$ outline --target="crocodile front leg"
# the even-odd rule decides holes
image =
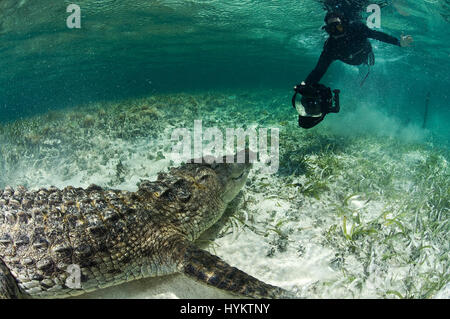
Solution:
[[[239,295],[254,298],[271,298],[269,299],[296,298],[295,294],[278,287],[267,284],[226,263],[218,257],[191,244],[184,248],[183,260],[180,266],[181,272],[190,277],[196,280]]]
[[[20,292],[19,288],[15,279],[11,274],[9,270],[2,260],[0,258],[0,299],[15,299],[24,298],[23,294]]]

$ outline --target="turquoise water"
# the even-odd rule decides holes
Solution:
[[[381,30],[397,37],[403,32],[414,37],[413,47],[402,48],[371,40],[377,61],[364,85],[359,86],[368,69],[334,62],[320,83],[341,89],[341,114],[330,114],[317,128],[307,131],[297,128],[297,114],[291,105],[292,87],[304,79],[315,66],[327,36],[321,28],[325,13],[319,1],[220,0],[98,1],[2,0],[0,6],[0,187],[24,185],[30,188],[71,185],[85,187],[92,183],[107,187],[134,190],[140,178],[153,178],[173,163],[170,153],[170,131],[178,127],[192,128],[195,120],[202,120],[205,126],[279,127],[280,131],[280,170],[274,175],[264,175],[255,169],[245,190],[246,202],[236,214],[235,226],[218,239],[214,248],[221,257],[258,278],[314,298],[376,298],[397,297],[414,298],[449,297],[449,165],[450,4],[448,0],[391,0],[381,11]],[[104,291],[93,297],[224,297],[211,290],[197,288],[193,296],[181,288],[192,284],[185,279],[171,278],[152,291],[130,286],[122,293]],[[66,25],[67,5],[77,3],[81,9],[81,29],[69,29]],[[244,253],[249,250],[259,254],[250,258]],[[430,98],[425,118],[427,93]],[[370,14],[362,12],[363,20]]]
[[[68,29],[65,22],[69,15],[65,9],[72,1],[25,1],[2,1],[1,7],[0,116],[1,122],[51,109],[99,100],[141,96],[158,92],[250,87],[265,90],[272,88],[283,88],[289,91],[293,85],[301,82],[315,65],[326,35],[321,29],[324,13],[319,1],[135,1],[131,3],[120,1],[77,1],[81,8],[81,29]],[[344,99],[354,97],[370,101],[407,121],[422,121],[426,93],[431,91],[431,119],[433,128],[448,135],[447,125],[449,98],[447,90],[449,67],[449,4],[445,1],[397,1],[382,10],[382,30],[397,37],[403,32],[414,36],[414,47],[404,49],[373,41],[377,63],[366,85],[361,89],[355,85],[358,81],[348,67],[338,62],[333,65],[323,80],[328,86],[341,88]],[[286,112],[291,111],[287,100]]]

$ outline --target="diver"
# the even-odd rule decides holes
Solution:
[[[369,39],[370,38],[395,45],[403,47],[409,46],[413,40],[411,36],[406,36],[402,35],[400,39],[394,37],[380,31],[372,30],[360,21],[354,21],[350,22],[342,13],[336,12],[328,12],[324,20],[326,24],[322,29],[325,29],[329,36],[325,43],[317,65],[308,76],[304,82],[304,86],[318,83],[325,73],[332,62],[338,60],[351,65],[357,65],[366,64],[370,66],[374,65],[375,59]]]
[[[302,83],[294,87],[295,93],[292,99],[292,103],[299,113],[299,126],[305,128],[311,128],[321,122],[328,113],[338,113],[340,108],[339,103],[339,90],[334,90],[334,98],[331,93],[331,89],[327,88],[321,84],[319,82],[333,61],[338,60],[351,65],[360,65],[364,64],[368,65],[370,72],[370,66],[374,65],[375,59],[369,38],[375,39],[384,42],[403,47],[409,46],[413,40],[411,36],[402,36],[398,39],[385,33],[371,29],[359,20],[350,21],[345,15],[337,11],[327,12],[324,20],[326,25],[321,29],[325,29],[329,36],[325,43],[317,65]],[[362,86],[369,74],[369,71],[360,85]],[[303,96],[299,99],[298,93]]]

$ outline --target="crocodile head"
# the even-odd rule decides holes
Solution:
[[[190,235],[193,240],[219,220],[227,206],[238,194],[244,185],[252,165],[250,159],[255,159],[254,153],[243,151],[233,156],[225,156],[215,161],[210,157],[205,157],[190,161],[178,167],[171,167],[168,173],[162,173],[158,175],[158,180],[154,182],[146,181],[142,182],[139,187],[138,196],[153,203],[155,200],[159,201],[159,205],[167,207],[166,211],[172,211],[171,217],[175,223]]]
[[[223,201],[227,204],[233,200],[238,194],[244,185],[247,179],[250,170],[252,166],[247,156],[243,162],[243,163],[238,162],[226,163],[226,157],[222,158],[222,163],[214,163],[210,166],[217,176],[220,182],[221,188],[221,197]],[[248,153],[248,151],[244,151],[242,152]]]
[[[187,164],[188,166],[193,165],[195,166],[195,179],[197,183],[211,190],[217,190],[224,203],[227,204],[233,200],[241,190],[245,183],[252,165],[250,158],[250,154],[255,155],[248,150],[244,150],[232,156],[224,156],[218,160],[215,158],[210,156],[206,156],[201,159],[202,164]],[[200,161],[198,160],[192,160],[192,162],[197,163]]]

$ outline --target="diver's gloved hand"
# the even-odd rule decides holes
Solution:
[[[294,89],[295,91],[299,93],[303,96],[309,98],[317,98],[320,94],[317,84],[306,84],[304,81],[294,87]]]
[[[408,35],[405,36],[403,32],[402,33],[400,39],[400,46],[403,47],[409,47],[413,41],[413,40],[412,36]]]
[[[301,83],[296,85],[295,87],[294,85],[294,91],[301,93],[301,90],[305,88],[306,86],[306,84],[303,80]]]

